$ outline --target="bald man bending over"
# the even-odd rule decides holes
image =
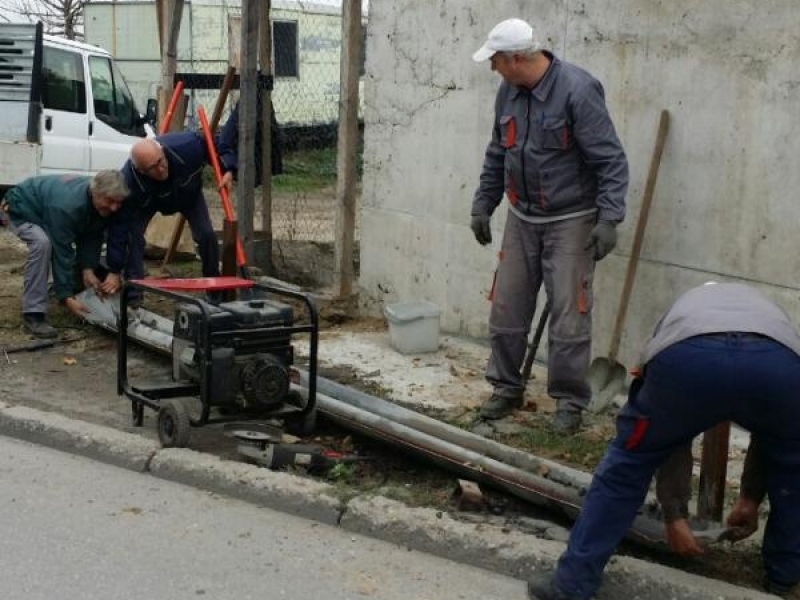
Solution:
[[[110,272],[103,286],[104,293],[115,293],[120,288],[122,272],[129,279],[140,279],[144,277],[145,230],[156,211],[166,215],[182,213],[188,222],[202,262],[202,274],[206,277],[220,276],[218,241],[210,219],[202,188],[202,171],[204,166],[210,163],[204,139],[198,132],[178,132],[137,141],[132,147],[130,157],[121,170],[131,194],[125,201],[123,210],[117,215],[110,226],[107,245],[107,261]],[[223,173],[222,184],[229,189],[237,163],[236,150],[230,147],[218,136],[215,143]]]

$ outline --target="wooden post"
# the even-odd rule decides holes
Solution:
[[[259,0],[243,0],[241,22],[241,55],[240,80],[238,169],[237,202],[237,211],[240,239],[248,255],[247,262],[252,263],[253,219],[253,195],[255,184],[255,166],[254,162],[255,134],[257,127],[256,102],[257,86],[257,62],[259,11]]]
[[[703,435],[698,497],[698,517],[705,520],[721,522],[723,516],[727,469],[730,429],[730,422],[720,424],[708,431]]]
[[[161,46],[161,82],[158,92],[158,119],[160,123],[163,118],[173,91],[174,79],[177,68],[177,43],[179,35],[184,4],[184,0],[161,0],[157,5],[157,10],[160,16],[160,24],[164,29],[160,36]],[[176,131],[181,129],[183,124],[174,119],[170,131]]]
[[[266,259],[266,264],[262,265],[267,274],[271,276],[275,274],[272,258],[273,235],[272,228],[272,123],[272,104],[271,89],[259,89],[261,104],[262,136],[260,141],[262,150],[261,174],[262,214],[261,230],[263,249],[263,254]],[[265,0],[261,3],[259,50],[259,61],[261,76],[272,76],[272,39],[271,16],[271,0]]]
[[[359,81],[362,39],[361,0],[343,0],[342,29],[342,50],[340,62],[340,100],[337,157],[337,170],[335,262],[335,275],[339,296],[348,297],[352,294],[354,274],[353,266],[355,217],[357,173],[356,167],[358,136]]]
[[[236,248],[238,236],[237,227],[237,222],[225,219],[223,222],[223,232],[221,262],[221,275],[226,276],[235,276],[239,275],[236,254]],[[232,290],[223,294],[224,300],[229,301],[236,299],[236,291]]]

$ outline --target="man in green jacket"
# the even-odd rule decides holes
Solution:
[[[104,170],[93,176],[59,175],[39,176],[26,179],[10,190],[0,204],[0,209],[8,215],[10,228],[28,247],[29,254],[25,266],[22,302],[23,326],[29,333],[40,338],[55,338],[59,333],[45,320],[48,298],[47,284],[52,264],[53,288],[58,301],[76,315],[86,313],[86,307],[74,297],[76,269],[81,269],[83,285],[99,290],[101,283],[95,271],[99,264],[104,231],[108,223],[108,218],[120,208],[129,191],[121,174],[114,170]]]

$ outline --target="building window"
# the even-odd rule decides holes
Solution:
[[[273,28],[274,75],[277,77],[299,77],[298,60],[298,25],[296,21],[273,21]]]

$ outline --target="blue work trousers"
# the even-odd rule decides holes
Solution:
[[[647,364],[643,378],[633,382],[627,403],[618,414],[616,436],[596,470],[565,551],[559,560],[555,576],[556,585],[571,597],[589,600],[600,585],[604,567],[636,516],[644,500],[653,474],[674,450],[721,422],[733,421],[758,436],[761,462],[766,476],[770,510],[763,541],[762,553],[768,578],[778,584],[791,586],[800,581],[800,364],[800,356],[775,341],[750,334],[728,333],[689,338],[662,351]]]
[[[200,194],[193,202],[189,203],[180,211],[185,217],[189,225],[193,239],[197,247],[201,260],[203,277],[215,277],[220,275],[218,242],[204,197]],[[144,277],[145,232],[149,223],[156,211],[145,209],[138,215],[130,233],[130,242],[126,273],[128,279],[140,279]]]

